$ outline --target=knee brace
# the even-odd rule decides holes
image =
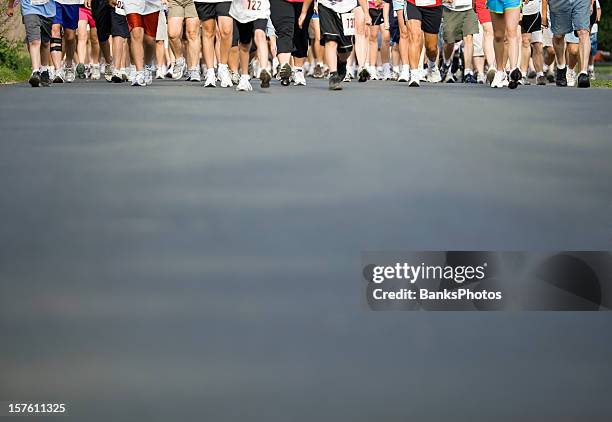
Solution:
[[[56,51],[62,52],[62,39],[60,38],[51,37],[50,40],[51,45],[50,50],[51,52]]]

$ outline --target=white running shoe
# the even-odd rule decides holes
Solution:
[[[496,71],[495,75],[492,82],[491,83],[491,88],[503,88],[503,87],[508,85],[507,75],[505,71]]]
[[[389,63],[385,63],[383,66],[382,75],[382,80],[389,80],[393,79],[393,76],[390,64]]]
[[[128,81],[132,83],[135,80],[136,76],[136,69],[134,65],[130,65],[129,71],[128,74]]]
[[[253,89],[250,83],[248,75],[242,75],[238,84],[236,88],[237,91],[252,91]]]
[[[104,77],[106,81],[110,83],[112,80],[112,66],[109,64],[105,64],[104,67]]]
[[[68,83],[73,83],[76,77],[75,71],[73,66],[64,66],[63,72],[65,76],[65,81]]]
[[[201,78],[200,71],[198,67],[197,67],[187,71],[191,73],[189,75],[191,83],[192,82],[201,82]]]
[[[408,82],[410,79],[410,69],[406,66],[407,67],[402,67],[399,75],[398,80],[400,82]]]
[[[225,66],[219,65],[217,71],[218,77],[220,81],[220,86],[223,88],[231,87],[233,85],[232,80],[232,78],[228,68],[226,64]]]
[[[306,81],[303,69],[299,69],[294,72],[294,85],[297,86],[306,86]]]
[[[566,77],[567,81],[567,85],[568,87],[572,87],[576,86],[576,82],[577,78],[576,77],[576,73],[573,69],[569,69],[569,66],[568,68]]]
[[[369,66],[367,69],[370,75],[370,80],[380,80],[380,77],[378,72],[375,66]]]
[[[216,78],[214,68],[208,68],[206,72],[205,78],[204,87],[216,87]]]
[[[133,82],[132,80],[131,86],[138,86],[143,87],[147,85],[146,82],[145,71],[136,71],[134,75]]]
[[[167,72],[168,71],[166,67],[164,66],[162,67],[157,67],[156,72],[155,79],[164,79]]]
[[[417,68],[416,70],[410,72],[410,76],[409,85],[411,87],[419,87],[420,85],[420,72]]]
[[[433,66],[428,67],[426,75],[426,80],[431,83],[438,83],[442,81],[441,75],[439,69],[437,65],[433,65]]]
[[[177,59],[173,67],[172,74],[172,78],[176,80],[177,80],[181,79],[184,75],[186,66],[185,59],[186,58],[182,57]]]
[[[100,65],[98,64],[93,64],[91,68],[91,79],[94,80],[98,80],[101,78],[101,74]]]
[[[238,84],[240,80],[240,76],[239,72],[236,72],[230,71],[232,83],[234,85],[238,85]]]
[[[153,70],[151,65],[145,65],[144,68],[145,82],[147,86],[148,86],[152,84],[153,76]]]

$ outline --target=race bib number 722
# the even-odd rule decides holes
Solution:
[[[115,9],[115,13],[119,14],[120,15],[125,16],[126,14],[124,7],[123,0],[117,0],[116,6]]]
[[[243,0],[243,4],[246,9],[248,10],[257,11],[261,10],[262,2],[262,0]]]
[[[343,29],[344,35],[349,36],[355,35],[355,17],[354,13],[350,12],[349,13],[345,13],[341,15],[342,19]]]

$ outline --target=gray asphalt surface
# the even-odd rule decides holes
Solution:
[[[612,334],[610,313],[372,313],[363,308],[360,252],[366,250],[609,250],[612,246],[612,152],[610,110],[612,91],[527,87],[512,91],[444,84],[413,89],[398,83],[350,83],[343,92],[329,93],[323,81],[304,88],[273,88],[248,94],[168,81],[144,89],[90,82],[39,89],[18,85],[0,87],[0,334],[0,400],[55,400],[69,403],[69,420],[88,421],[427,421],[608,421],[612,410]]]

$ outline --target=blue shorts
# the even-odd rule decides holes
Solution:
[[[519,9],[521,6],[521,0],[487,0],[487,7],[490,11],[494,13],[501,14],[506,10],[513,9]]]
[[[597,33],[593,33],[590,35],[591,49],[591,56],[595,56],[595,55],[597,52],[598,46],[598,42]]]
[[[79,4],[69,4],[69,5],[58,3],[56,1],[56,13],[53,19],[52,24],[59,24],[65,29],[76,30],[78,26],[79,14]]]
[[[549,0],[548,4],[549,6],[551,30],[554,35],[564,35],[577,30],[590,30],[590,10],[591,0]]]

